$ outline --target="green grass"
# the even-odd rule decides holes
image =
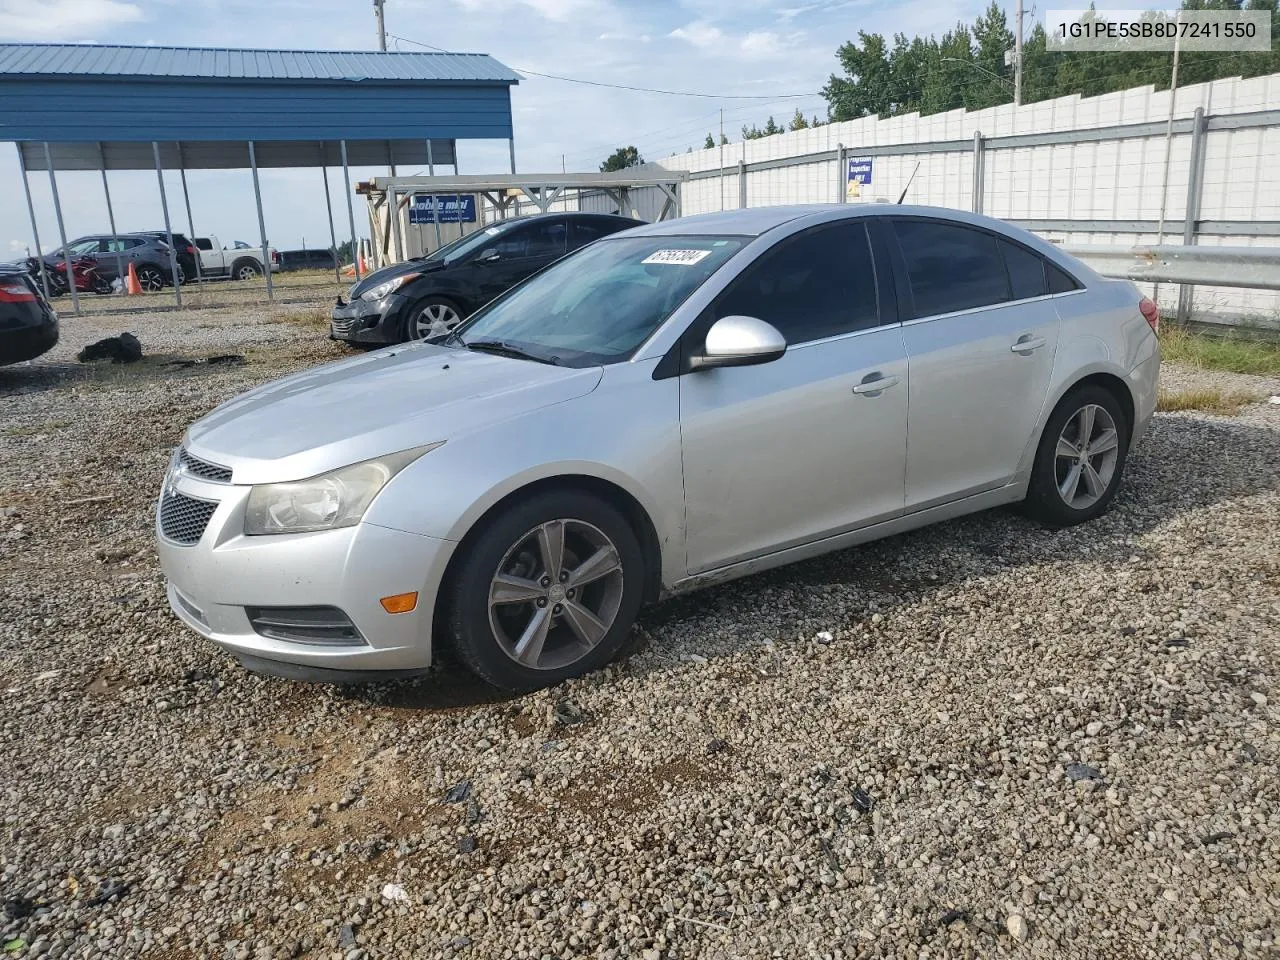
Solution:
[[[1166,362],[1181,363],[1208,369],[1247,374],[1280,376],[1280,342],[1260,339],[1252,339],[1242,335],[1212,337],[1169,326],[1163,326],[1160,333],[1160,344],[1163,358]]]
[[[1163,390],[1158,395],[1157,410],[1163,412],[1197,411],[1226,416],[1236,415],[1243,406],[1256,402],[1260,399],[1258,395],[1240,391],[1225,390],[1215,387]]]

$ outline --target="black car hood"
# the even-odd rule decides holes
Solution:
[[[388,280],[410,273],[423,273],[439,271],[446,267],[445,262],[420,259],[413,259],[399,263],[393,264],[375,271],[365,276],[350,289],[349,294],[351,299],[356,298],[368,290]]]

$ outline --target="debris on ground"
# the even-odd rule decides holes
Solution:
[[[135,363],[142,359],[143,353],[141,343],[135,335],[129,332],[124,332],[115,336],[104,338],[86,346],[77,355],[78,362],[85,363],[108,360],[115,364]]]

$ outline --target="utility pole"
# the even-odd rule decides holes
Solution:
[[[384,12],[384,6],[385,0],[373,0],[373,4],[378,33],[379,50],[383,52],[387,51]]]
[[[1015,18],[1015,49],[1014,53],[1015,61],[1014,105],[1019,107],[1022,103],[1023,53],[1023,0],[1017,0]]]
[[[719,146],[719,165],[720,169],[719,174],[720,188],[720,209],[723,210],[725,202],[724,197],[725,186],[724,177],[724,142],[725,140],[723,123],[724,115],[723,107],[720,111],[719,133],[720,131]]]

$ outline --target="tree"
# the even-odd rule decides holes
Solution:
[[[715,147],[716,143],[711,133],[708,133],[705,140],[704,145],[704,149],[711,149]]]
[[[729,141],[728,137],[722,133],[720,136],[719,145],[728,145]]]
[[[793,131],[809,128],[809,124],[801,111],[798,107],[788,125],[788,130]]]
[[[644,164],[643,159],[635,146],[618,147],[600,166],[600,172],[612,172]]]
[[[969,101],[976,107],[992,106],[1012,101],[1013,84],[1004,61],[1005,53],[1015,47],[1014,35],[1008,26],[1004,11],[992,0],[985,13],[976,20],[973,27],[974,55],[975,72],[989,82],[985,83],[973,82]]]
[[[889,65],[883,36],[862,31],[859,35],[861,46],[854,42],[845,42],[837,49],[837,58],[845,72],[845,77],[831,76],[822,93],[828,101],[830,115],[835,120],[846,120],[871,115],[887,114],[890,100]]]

